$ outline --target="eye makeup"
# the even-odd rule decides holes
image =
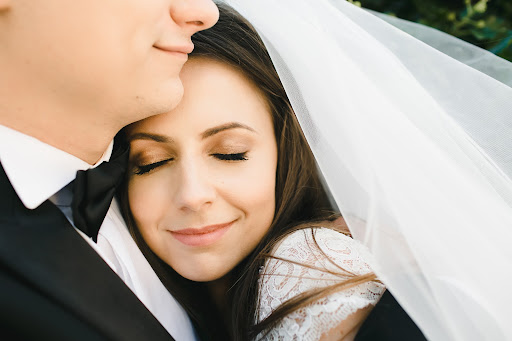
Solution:
[[[220,160],[225,161],[244,161],[248,160],[246,156],[247,152],[244,152],[240,153],[233,153],[225,154],[217,153],[211,154],[211,155]]]

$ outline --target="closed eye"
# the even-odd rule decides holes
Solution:
[[[148,173],[153,170],[169,162],[174,160],[174,158],[171,158],[163,160],[160,161],[145,165],[137,165],[135,168],[134,173],[137,175],[142,175]]]
[[[244,153],[236,153],[226,154],[218,153],[210,154],[214,157],[220,160],[225,161],[243,161],[247,160],[246,156],[247,152],[242,152]]]

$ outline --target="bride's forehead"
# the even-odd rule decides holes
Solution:
[[[242,80],[240,81],[250,82],[246,78],[242,70],[233,66],[226,62],[211,58],[192,58],[184,65],[181,76],[184,81],[196,81],[194,82],[205,81],[220,82],[228,80],[237,81]],[[202,77],[195,77],[199,74]]]
[[[180,76],[184,85],[184,101],[193,95],[194,92],[203,92],[203,95],[211,95],[212,99],[221,101],[221,96],[228,98],[233,101],[240,99],[249,101],[253,98],[260,100],[268,100],[262,90],[247,74],[242,68],[233,66],[229,63],[207,58],[192,58],[185,64]],[[247,96],[244,98],[240,98],[236,96]],[[190,99],[195,101],[195,98]]]

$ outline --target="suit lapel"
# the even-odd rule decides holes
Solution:
[[[81,319],[88,322],[103,334],[113,339],[134,340],[148,339],[155,340],[168,340],[172,338],[123,282],[73,228],[59,209],[47,200],[35,210],[27,210],[17,196],[0,165],[0,267],[5,268],[38,291],[64,307]]]

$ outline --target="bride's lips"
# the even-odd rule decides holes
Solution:
[[[169,231],[173,237],[182,243],[188,246],[207,246],[212,244],[219,240],[224,234],[232,225],[236,221],[232,221],[227,223],[221,224],[211,225],[200,228],[190,228],[172,231]]]

